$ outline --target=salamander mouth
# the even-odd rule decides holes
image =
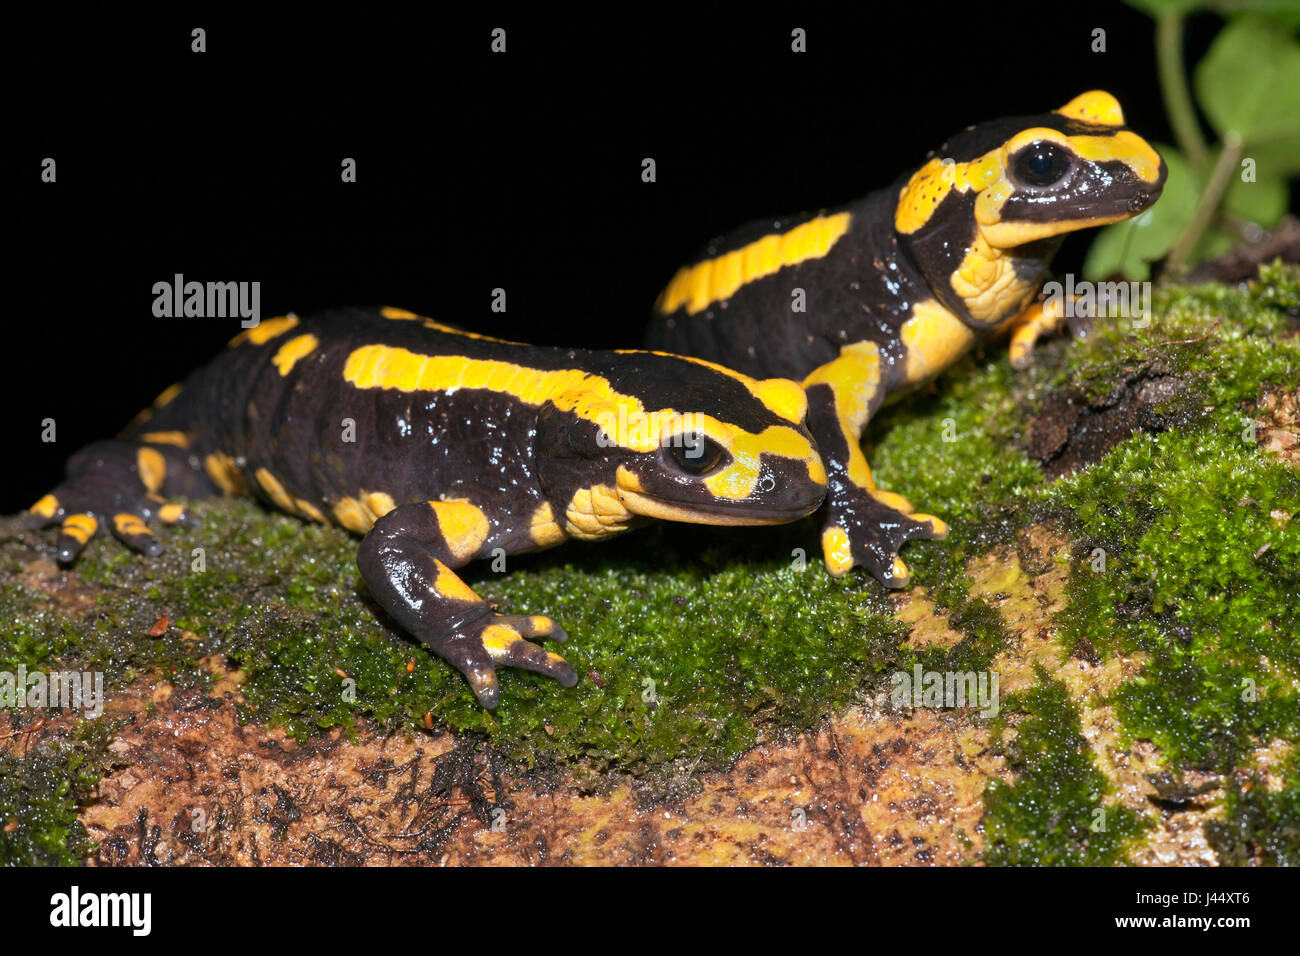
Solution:
[[[724,526],[751,526],[784,524],[812,514],[820,505],[820,501],[784,508],[752,504],[720,504],[674,501],[653,495],[641,490],[632,490],[619,486],[616,492],[627,511],[639,516],[679,522]]]

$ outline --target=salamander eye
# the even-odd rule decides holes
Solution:
[[[1070,167],[1070,158],[1068,153],[1058,145],[1048,142],[1036,142],[1023,149],[1016,157],[1014,166],[1017,178],[1029,185],[1039,187],[1048,186],[1062,179]]]
[[[688,475],[695,477],[704,475],[716,469],[723,461],[727,453],[718,443],[703,435],[686,433],[673,436],[665,444],[663,450],[675,468]]]

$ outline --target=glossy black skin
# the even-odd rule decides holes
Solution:
[[[577,677],[566,662],[525,639],[493,658],[481,640],[487,627],[505,624],[523,637],[565,638],[559,626],[538,627],[539,618],[494,615],[485,601],[438,592],[439,573],[500,549],[509,554],[541,548],[530,532],[529,517],[548,502],[560,523],[576,490],[614,483],[619,465],[637,474],[646,490],[698,510],[701,522],[727,512],[782,521],[809,514],[819,505],[825,488],[785,460],[765,461],[772,480],[746,501],[718,502],[697,477],[673,473],[671,459],[657,450],[645,453],[600,444],[596,425],[549,403],[538,406],[485,388],[430,392],[356,387],[343,378],[344,363],[355,348],[379,343],[424,355],[446,355],[513,363],[536,369],[577,369],[607,379],[617,391],[638,397],[646,408],[702,412],[755,433],[774,423],[805,430],[775,415],[740,381],[695,362],[643,352],[621,353],[533,347],[428,328],[422,321],[385,319],[377,309],[341,309],[314,316],[261,345],[245,342],[233,346],[184,380],[179,394],[119,439],[96,443],[70,460],[67,481],[53,492],[60,510],[44,525],[84,511],[107,525],[112,514],[125,511],[149,522],[163,503],[146,495],[136,461],[142,443],[130,435],[181,430],[192,437],[189,449],[149,441],[168,464],[160,495],[198,497],[220,492],[202,465],[211,452],[233,458],[247,486],[269,501],[254,476],[259,467],[270,471],[291,497],[309,502],[327,516],[340,498],[378,491],[391,496],[397,507],[378,519],[362,541],[357,563],[372,594],[397,622],[464,673],[485,707],[497,704],[495,665],[519,666],[548,674],[570,687]],[[490,530],[471,554],[441,528],[429,501],[464,499],[482,511]],[[308,332],[320,339],[318,347],[283,373],[271,362],[281,344]],[[147,554],[161,549],[152,534],[116,535]],[[63,534],[59,542],[60,559],[71,562],[83,545]],[[356,441],[343,440],[348,419]]]

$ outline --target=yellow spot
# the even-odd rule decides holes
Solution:
[[[319,341],[316,336],[309,334],[304,334],[290,340],[280,347],[272,361],[277,367],[282,376],[287,376],[296,362],[310,353],[318,347]]]
[[[297,512],[302,515],[312,520],[322,523],[327,523],[327,519],[317,506],[304,499],[295,497],[294,502]]]
[[[150,533],[147,527],[137,515],[126,513],[118,513],[113,516],[114,527],[118,534],[130,536],[149,535]]]
[[[477,594],[467,585],[448,567],[434,558],[434,563],[438,572],[434,584],[435,591],[444,598],[474,603],[482,603]]]
[[[761,475],[763,454],[795,459],[804,462],[811,480],[819,484],[826,484],[826,473],[820,456],[803,436],[793,429],[781,426],[769,426],[759,435],[735,429],[733,440],[728,449],[733,459],[729,465],[704,479],[704,486],[717,498],[734,501],[746,499],[752,495]]]
[[[373,514],[373,520],[377,520],[392,511],[396,506],[394,499],[388,494],[384,492],[362,492],[361,498],[363,505]]]
[[[421,318],[417,314],[403,309],[385,306],[381,308],[381,315],[385,318],[393,320],[415,320]]]
[[[180,431],[156,431],[141,434],[137,436],[138,440],[154,444],[167,444],[184,449],[188,449],[190,445],[190,438],[187,433]]]
[[[137,450],[137,468],[141,481],[150,492],[158,492],[165,480],[166,472],[166,463],[162,454],[153,448],[142,447]]]
[[[539,547],[549,547],[566,540],[567,536],[555,519],[552,508],[549,502],[545,502],[534,511],[530,519],[529,535],[533,543]]]
[[[906,585],[910,579],[910,572],[905,563],[900,558],[895,557],[891,567],[892,576],[895,580],[891,584],[896,587]]]
[[[1037,291],[1037,282],[1024,280],[1016,272],[1015,259],[1000,249],[991,246],[978,230],[961,263],[950,277],[950,286],[964,302],[973,319],[983,322],[991,322],[1020,311]]]
[[[1079,95],[1055,112],[1062,115],[1087,122],[1105,125],[1121,126],[1125,123],[1121,106],[1114,96],[1102,90],[1094,90]]]
[[[255,472],[255,477],[259,484],[275,504],[280,509],[292,514],[298,514],[295,499],[285,489],[281,482],[265,468],[258,468]]]
[[[479,508],[465,500],[429,501],[437,518],[440,530],[451,554],[460,562],[467,561],[478,552],[490,530],[488,519]]]
[[[96,532],[98,528],[98,522],[91,514],[81,513],[68,516],[62,523],[61,532],[72,537],[81,544],[85,544]]]
[[[28,509],[31,513],[47,519],[53,518],[58,511],[59,505],[56,497],[51,494],[46,494]]]
[[[823,554],[827,569],[830,574],[837,577],[847,573],[853,568],[853,560],[849,538],[845,530],[837,526],[831,526],[824,529],[822,536]]]
[[[504,625],[498,624],[492,624],[485,628],[480,636],[483,647],[495,663],[500,663],[507,657],[512,646],[523,639],[519,633]]]
[[[212,480],[225,494],[232,495],[244,493],[248,488],[242,472],[237,466],[233,458],[221,451],[216,451],[206,456],[204,460],[204,470]]]
[[[916,172],[902,190],[895,212],[895,226],[898,231],[907,234],[914,233],[925,224],[942,201],[953,190],[965,193],[973,190],[982,191],[998,183],[1006,184],[1000,191],[1010,195],[1010,185],[1003,174],[1003,154],[1000,148],[969,162],[945,162],[939,157],[931,159]]]
[[[906,348],[905,381],[912,384],[929,379],[946,369],[974,343],[976,337],[974,331],[935,300],[925,300],[914,304],[913,315],[901,327],[901,340]]]
[[[1153,183],[1159,178],[1160,156],[1143,138],[1128,130],[1122,130],[1110,136],[1075,136],[1069,138],[1070,145],[1084,158],[1098,162],[1116,160],[1126,163],[1143,182]]]
[[[345,528],[359,534],[364,534],[369,531],[375,520],[372,513],[365,509],[357,498],[344,497],[333,505],[331,510],[336,521]]]
[[[1021,313],[999,327],[999,332],[1010,328],[1012,335],[1009,351],[1010,363],[1014,369],[1023,369],[1029,365],[1033,348],[1038,338],[1045,332],[1058,329],[1065,324],[1066,318],[1064,307],[1054,299],[1050,299],[1043,303],[1032,303]]]
[[[338,523],[349,530],[361,534],[367,533],[377,520],[393,510],[396,506],[393,498],[386,493],[361,491],[358,497],[343,497],[331,507],[331,512]]]
[[[167,388],[157,396],[153,403],[154,407],[163,407],[170,403],[182,390],[182,384],[176,383]]]
[[[872,497],[885,506],[902,513],[910,516],[913,507],[909,501],[899,494],[878,489],[872,491]]]
[[[245,330],[228,342],[231,347],[247,342],[256,345],[261,345],[297,326],[300,320],[295,314],[263,320],[253,327]]]
[[[775,273],[782,268],[826,256],[849,227],[851,215],[846,212],[830,216],[819,216],[782,234],[771,234],[727,254],[679,270],[659,298],[655,309],[662,314],[672,314],[684,305],[689,315],[701,312],[711,304],[729,299],[742,286]]]
[[[164,505],[159,508],[158,513],[159,519],[168,524],[173,524],[181,518],[184,512],[183,506],[179,504],[170,503]]]
[[[545,636],[551,633],[554,629],[554,621],[544,616],[537,615],[529,617],[529,621],[534,633],[540,636]]]
[[[583,540],[595,540],[625,531],[633,516],[624,506],[616,489],[603,485],[597,485],[590,488],[577,490],[566,509],[566,531],[570,536]]]
[[[946,522],[932,515],[923,513],[909,514],[910,518],[920,523],[930,523],[933,532],[940,538],[946,538],[949,533],[949,527]]]

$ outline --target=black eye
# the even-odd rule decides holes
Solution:
[[[701,476],[715,469],[722,461],[726,453],[722,447],[711,439],[701,435],[685,433],[673,436],[665,445],[665,449],[675,466],[686,475]]]
[[[1066,173],[1071,165],[1068,153],[1057,145],[1046,142],[1038,142],[1030,145],[1022,150],[1015,159],[1015,171],[1018,179],[1032,186],[1043,187],[1059,181]]]

